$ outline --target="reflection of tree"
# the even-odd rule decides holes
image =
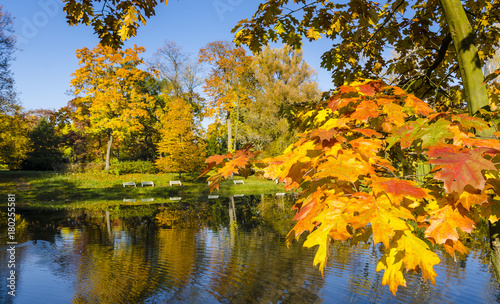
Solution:
[[[212,275],[209,286],[217,300],[224,302],[239,302],[274,303],[291,301],[295,303],[311,303],[320,301],[320,290],[323,284],[321,277],[310,274],[318,270],[311,268],[313,258],[312,251],[295,244],[288,249],[278,234],[272,231],[256,227],[248,233],[238,235],[230,251],[220,250],[212,254],[210,262]],[[228,237],[226,233],[221,240]]]
[[[295,223],[291,220],[295,214],[295,210],[292,210],[291,207],[294,202],[293,196],[261,195],[261,198],[257,207],[258,211],[263,223],[264,224],[281,235],[282,236],[286,236],[293,227]]]
[[[480,261],[479,271],[487,271],[488,251],[482,240],[487,234],[487,226],[479,226],[467,244],[474,252],[456,261],[444,254],[439,268],[438,287],[421,280],[420,276],[409,274],[407,278],[407,288],[401,288],[395,299],[386,287],[380,286],[383,273],[375,271],[374,266],[381,255],[380,248],[368,244],[351,246],[337,242],[331,243],[329,263],[323,280],[313,262],[315,249],[302,248],[303,238],[287,248],[283,239],[293,225],[293,198],[286,196],[264,195],[259,197],[247,196],[233,198],[238,226],[231,230],[228,197],[207,202],[179,203],[174,204],[109,207],[109,225],[105,205],[101,208],[51,211],[27,210],[21,215],[28,224],[27,235],[35,235],[52,243],[40,242],[35,249],[43,243],[52,251],[39,251],[53,273],[75,282],[74,303],[135,303],[206,302],[215,301],[233,303],[255,302],[272,303],[280,302],[309,303],[328,301],[324,294],[332,292],[332,284],[339,284],[340,302],[385,302],[392,300],[406,303],[415,302],[447,302],[457,298],[446,298],[446,291],[459,283],[464,287],[465,279],[476,279],[470,268],[476,271]],[[498,295],[495,285],[488,286],[489,294],[483,297]],[[4,270],[6,264],[0,254],[0,272]],[[23,256],[19,255],[19,263],[23,265]]]

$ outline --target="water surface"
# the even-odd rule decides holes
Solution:
[[[435,285],[423,281],[419,274],[407,273],[407,288],[401,287],[395,297],[381,282],[383,272],[375,272],[377,262],[381,256],[381,248],[367,244],[352,246],[338,242],[331,246],[329,259],[323,277],[313,265],[315,250],[302,247],[303,239],[287,248],[284,238],[293,225],[292,219],[294,212],[289,209],[294,200],[291,196],[262,195],[212,199],[171,200],[135,201],[106,207],[61,209],[20,208],[17,226],[19,244],[16,249],[16,298],[8,296],[6,284],[0,285],[0,303],[7,303],[437,303],[496,303],[500,297],[499,289],[489,263],[486,246],[471,240],[472,251],[461,259],[456,260],[440,253],[441,263],[435,267],[438,274]],[[5,246],[0,252],[0,274],[7,274],[7,256]],[[1,245],[6,244],[5,234],[2,234]]]

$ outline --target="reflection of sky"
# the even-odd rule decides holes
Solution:
[[[73,296],[74,282],[75,277],[68,271],[75,266],[72,261],[67,261],[68,256],[64,256],[67,252],[61,247],[62,243],[60,237],[55,245],[45,241],[39,241],[34,245],[30,242],[24,244],[16,247],[16,295],[14,303],[24,304],[43,303],[70,303]],[[0,298],[3,304],[6,297],[4,293]],[[3,269],[3,264],[1,274],[7,273]],[[66,247],[67,250],[72,247]]]

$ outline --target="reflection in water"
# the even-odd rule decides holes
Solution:
[[[477,240],[485,236],[479,235],[469,243],[473,249],[469,255],[458,261],[442,255],[442,263],[435,268],[439,275],[436,286],[422,280],[419,274],[410,274],[407,278],[408,288],[401,288],[395,298],[381,282],[383,273],[374,271],[381,254],[380,249],[369,244],[351,246],[336,241],[330,248],[330,258],[323,278],[313,264],[315,250],[302,247],[303,239],[287,248],[284,237],[293,226],[292,196],[262,195],[225,198],[221,197],[192,201],[183,198],[181,202],[166,200],[157,204],[126,206],[87,210],[47,210],[33,209],[19,210],[18,235],[23,244],[17,247],[17,297],[7,297],[5,284],[0,285],[0,303],[287,303],[336,303],[353,302],[384,303],[388,302],[411,303],[489,303],[498,301],[499,293],[488,263],[487,252]],[[0,252],[0,273],[7,273],[5,249]]]

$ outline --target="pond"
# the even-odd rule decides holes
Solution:
[[[406,274],[407,287],[400,287],[396,296],[381,284],[383,272],[375,272],[376,264],[381,255],[381,248],[368,244],[353,246],[338,242],[331,245],[329,259],[323,277],[313,263],[315,250],[302,247],[303,239],[286,248],[285,236],[293,225],[293,196],[272,195],[203,198],[130,199],[120,202],[103,202],[99,207],[73,208],[18,208],[16,259],[16,297],[9,296],[5,278],[0,286],[0,303],[287,303],[492,303],[500,301],[500,292],[490,265],[487,248],[474,240],[470,241],[472,249],[469,254],[456,260],[440,252],[441,263],[435,267],[438,274],[436,285],[423,281],[419,274],[411,273]],[[1,237],[0,272],[4,278],[9,272],[5,228],[3,223]]]

